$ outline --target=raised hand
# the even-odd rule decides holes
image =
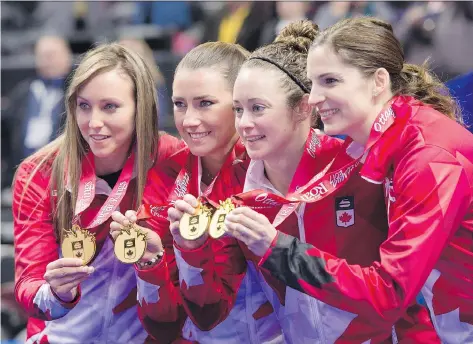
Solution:
[[[245,243],[248,248],[255,254],[260,257],[264,255],[271,245],[272,242],[277,235],[277,231],[267,218],[267,217],[247,207],[240,207],[235,209],[226,216],[225,223],[227,230],[227,232],[235,238]]]
[[[192,195],[186,194],[182,200],[177,200],[174,205],[175,206],[168,209],[168,219],[170,223],[170,230],[172,235],[175,241],[179,248],[190,250],[195,249],[203,245],[207,240],[209,235],[207,230],[201,237],[195,240],[186,240],[180,235],[179,226],[180,221],[185,212],[193,216],[196,212],[199,205],[199,201]]]
[[[138,226],[136,223],[137,219],[136,212],[132,210],[127,210],[124,215],[118,211],[112,212],[112,218],[113,220],[110,225],[110,233],[114,241],[125,227],[131,224],[135,224],[135,226],[139,228],[146,236],[146,250],[143,256],[140,261],[145,262],[150,260],[155,257],[160,253],[164,251],[163,245],[160,236],[154,231],[144,227]]]
[[[48,264],[43,278],[48,282],[52,291],[64,302],[70,302],[74,300],[77,295],[77,288],[80,283],[88,278],[94,271],[94,267],[88,266],[84,266],[82,259],[70,258],[61,258]]]

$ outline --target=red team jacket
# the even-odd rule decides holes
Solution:
[[[173,246],[166,214],[168,204],[177,198],[181,198],[187,193],[198,196],[204,192],[200,185],[201,173],[200,158],[194,156],[186,148],[171,157],[169,164],[171,170],[182,168],[177,179],[168,188],[161,184],[163,174],[169,174],[161,168],[150,171],[148,184],[145,192],[144,203],[149,205],[150,216],[146,221],[148,226],[158,232],[162,239],[165,247],[165,254],[159,264],[148,270],[137,270],[138,278],[138,296],[145,289],[148,296],[140,302],[139,313],[145,327],[157,343],[168,343],[167,339],[163,341],[163,332],[171,320],[178,326],[183,325],[181,338],[178,342],[223,343],[250,343],[250,337],[258,337],[257,343],[282,343],[281,330],[274,316],[266,314],[254,318],[252,313],[257,313],[260,308],[264,308],[267,301],[259,285],[249,282],[251,277],[245,273],[246,267],[245,258],[241,255],[233,255],[234,248],[238,246],[237,240],[230,238],[210,239],[201,247],[192,251],[183,250]],[[248,160],[243,146],[238,141],[212,184],[212,191],[206,197],[216,203],[242,191]]]
[[[382,327],[399,319],[421,290],[426,301],[435,327],[443,343],[473,343],[473,215],[472,196],[473,174],[473,136],[467,130],[437,111],[410,97],[395,97],[391,106],[396,118],[393,125],[384,133],[383,138],[370,150],[360,174],[372,182],[384,183],[389,223],[388,238],[380,245],[380,259],[367,266],[357,265],[322,246],[303,243],[295,236],[279,233],[272,246],[260,262],[260,266],[291,287],[347,312],[357,313],[374,326]],[[415,342],[431,342],[419,336]]]
[[[16,299],[29,316],[27,331],[27,343],[143,343],[147,336],[138,319],[136,308],[136,284],[135,271],[131,265],[121,263],[115,257],[113,251],[113,243],[109,235],[110,219],[97,227],[90,229],[95,235],[97,248],[96,255],[90,265],[95,267],[95,272],[85,281],[81,283],[77,300],[72,303],[65,303],[56,298],[43,278],[47,264],[61,258],[61,250],[54,232],[52,219],[54,215],[52,193],[50,185],[52,159],[34,175],[26,191],[25,185],[39,160],[27,159],[19,166],[13,188],[13,202],[15,253],[15,270],[16,278],[15,291]],[[86,222],[94,217],[111,192],[111,187],[103,180],[97,177],[95,189],[95,196],[90,207],[81,214],[81,219]],[[182,147],[182,143],[172,136],[165,135],[160,138],[157,164]],[[132,200],[135,189],[135,179],[132,179],[124,197],[118,209],[124,211],[133,208]]]
[[[354,178],[336,193],[320,202],[303,205],[299,210],[284,221],[278,228],[281,232],[289,234],[306,242],[319,245],[329,252],[339,255],[351,263],[367,266],[380,259],[379,246],[387,237],[388,228],[383,199],[383,187],[366,182],[358,176]],[[371,326],[368,319],[362,317],[355,313],[350,313],[310,297],[278,281],[266,269],[257,269],[260,258],[251,253],[241,242],[240,248],[235,246],[231,256],[241,255],[242,250],[248,262],[247,276],[252,276],[252,282],[260,285],[268,301],[255,315],[275,313],[278,322],[283,329],[285,343],[338,343],[387,342],[391,339],[392,324],[383,327]],[[396,336],[405,343],[409,340],[415,341],[421,334],[432,343],[439,343],[428,316],[426,309],[416,305],[410,308],[411,313],[396,324]],[[315,159],[310,159],[310,164],[298,169],[295,178],[303,185],[328,164],[340,149],[341,144],[338,140],[322,135],[314,138],[321,147]],[[264,175],[264,169],[262,161],[251,161],[246,177],[244,191],[259,189],[273,193],[277,193]],[[186,258],[193,261],[193,266],[199,266],[199,251],[193,254],[189,253]],[[265,215],[272,221],[279,208],[264,210]],[[258,207],[258,202],[249,202],[245,205]],[[207,288],[212,290],[212,279],[207,282]],[[253,337],[248,343],[258,343]],[[306,158],[314,153],[305,152]],[[314,148],[314,143],[306,146]],[[340,204],[349,205],[340,208]],[[295,190],[298,185],[291,185]]]

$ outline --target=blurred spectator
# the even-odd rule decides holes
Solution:
[[[33,14],[34,26],[39,27],[43,32],[50,33],[55,33],[60,32],[64,37],[73,38],[77,31],[87,31],[97,36],[101,36],[112,31],[114,1],[75,1],[40,1]]]
[[[445,4],[442,2],[434,2],[430,1],[428,2],[418,3],[417,6],[412,6],[406,13],[403,19],[403,25],[398,30],[403,45],[406,61],[417,64],[421,64],[430,57],[432,52],[433,36],[438,18],[440,14],[444,9]]]
[[[397,38],[403,43],[406,41],[409,31],[413,24],[417,23],[427,11],[426,2],[417,2],[397,1],[387,3],[392,11],[392,23],[393,29]]]
[[[155,29],[161,30],[152,34],[143,36],[151,47],[156,50],[171,50],[172,53],[180,56],[186,53],[199,43],[199,39],[195,37],[195,23],[202,19],[203,13],[199,4],[186,1],[161,1],[151,2],[141,1],[134,4],[134,15],[133,24],[152,26]],[[159,39],[163,40],[158,43]]]
[[[19,30],[28,28],[29,25],[31,25],[31,15],[39,4],[35,1],[19,1],[15,2],[2,2],[1,7],[1,30]]]
[[[54,36],[43,36],[37,42],[35,48],[35,58],[37,77],[33,80],[26,80],[18,85],[5,97],[8,103],[4,110],[4,114],[7,118],[8,124],[12,131],[11,142],[11,156],[10,162],[14,167],[23,159],[55,138],[62,124],[63,114],[65,110],[64,103],[64,96],[66,80],[72,68],[72,55],[68,44],[63,38]]]
[[[135,13],[134,24],[154,24],[163,28],[175,28],[179,30],[187,29],[192,24],[191,17],[191,11],[190,4],[186,1],[155,1],[151,2],[141,1],[135,4]]]
[[[158,121],[160,128],[172,118],[170,111],[170,98],[163,75],[161,73],[154,57],[153,52],[149,46],[144,40],[131,38],[121,38],[119,43],[132,49],[140,55],[150,67],[156,85],[157,91],[159,110],[158,109],[159,121]]]
[[[274,3],[266,1],[243,1],[239,2],[226,2],[222,10],[217,13],[214,18],[207,18],[203,41],[221,41],[231,43],[238,43],[248,50],[252,51],[259,47],[260,39],[265,23],[275,18]]]
[[[220,22],[218,34],[218,40],[224,42],[232,43],[236,42],[238,35],[242,29],[246,19],[247,19],[251,11],[251,2],[238,2],[236,3],[230,3],[225,7],[228,11],[224,16]]]
[[[384,2],[358,1],[351,1],[335,2],[330,1],[321,6],[316,12],[313,20],[322,30],[345,18],[361,16],[372,16],[390,22],[394,20],[390,7]]]
[[[274,40],[281,30],[283,28],[291,22],[299,20],[307,19],[307,15],[309,11],[311,3],[303,1],[280,1],[275,3],[276,9],[276,13],[277,17],[265,24],[261,35],[260,42],[260,46],[273,42]]]
[[[404,47],[406,59],[409,62],[417,64],[421,63],[428,58],[432,68],[437,75],[444,81],[448,80],[461,74],[464,74],[473,69],[473,44],[464,44],[471,39],[467,38],[473,36],[473,2],[437,2],[431,1],[426,3],[422,3],[423,10],[417,10],[414,16],[415,17],[410,26],[406,28]]]
[[[432,58],[439,67],[439,69],[444,70],[450,78],[473,70],[473,46],[472,42],[473,32],[473,2],[469,1],[462,2],[457,1],[446,3],[445,9],[440,14],[437,21],[437,29],[433,38],[433,47]]]

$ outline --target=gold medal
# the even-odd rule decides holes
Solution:
[[[87,230],[81,228],[77,225],[73,225],[71,229],[65,231],[65,235],[61,246],[62,252],[63,257],[68,258],[77,258],[82,259],[85,266],[91,261],[95,254],[96,248],[95,236]]]
[[[236,207],[229,198],[224,201],[220,201],[220,205],[213,215],[211,221],[209,229],[209,234],[212,238],[217,239],[224,235],[226,231],[226,228],[224,222],[227,215]]]
[[[135,263],[140,260],[143,256],[146,250],[147,245],[146,238],[146,234],[141,231],[134,223],[133,223],[125,227],[118,235],[115,241],[114,246],[114,251],[115,255],[121,262],[131,264]]]
[[[196,240],[202,236],[208,228],[212,212],[211,209],[203,205],[199,205],[194,215],[189,215],[188,213],[184,213],[183,217],[181,218],[179,226],[180,234],[185,240]]]

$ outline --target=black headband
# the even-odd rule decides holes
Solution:
[[[310,90],[304,85],[293,75],[279,64],[271,60],[264,57],[252,57],[248,60],[257,59],[262,60],[267,62],[275,66],[282,71],[292,79],[304,92],[310,94]]]

